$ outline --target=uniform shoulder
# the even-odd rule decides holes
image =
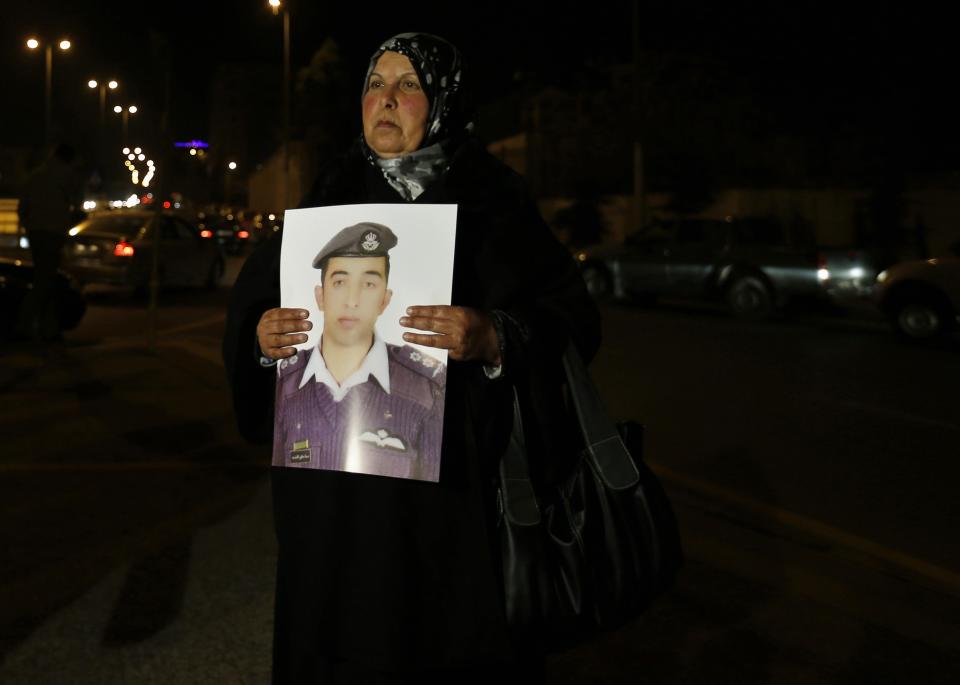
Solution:
[[[389,358],[392,363],[400,366],[416,375],[425,379],[431,383],[443,387],[446,380],[446,365],[436,358],[418,349],[408,345],[399,345],[387,344]]]

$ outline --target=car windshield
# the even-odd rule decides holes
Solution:
[[[80,233],[84,232],[94,234],[114,234],[131,236],[137,234],[147,221],[149,217],[139,216],[125,216],[119,215],[113,216],[95,217],[80,225]]]

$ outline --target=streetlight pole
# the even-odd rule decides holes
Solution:
[[[52,113],[52,46],[48,41],[45,46],[45,136],[46,143],[51,143]]]
[[[120,86],[116,80],[104,81],[99,82],[95,79],[91,79],[88,83],[88,87],[92,89],[99,89],[99,123],[101,135],[105,125],[105,121],[106,99],[107,89],[115,90]]]
[[[643,141],[645,121],[640,119],[640,65],[641,61],[640,52],[640,11],[639,0],[634,0],[632,10],[632,60],[633,64],[632,77],[633,85],[631,89],[632,93],[631,109],[633,137],[633,192],[632,213],[633,225],[628,227],[628,231],[634,231],[642,234],[646,227],[647,210],[646,201],[644,149]]]
[[[44,141],[48,143],[52,142],[52,79],[53,57],[53,46],[51,42],[45,41],[44,45],[45,59],[45,85],[44,92],[45,102],[44,125]],[[31,50],[36,50],[40,45],[40,41],[35,37],[31,37],[26,42],[26,46]],[[71,41],[67,39],[61,39],[58,44],[59,49],[65,52],[72,47]]]
[[[231,160],[227,165],[227,170],[224,176],[224,204],[228,206],[232,207],[231,190],[233,172],[237,169],[237,163]]]
[[[284,209],[289,205],[290,187],[290,129],[291,111],[290,94],[291,90],[290,57],[290,11],[284,7],[283,16],[283,33],[284,55],[283,79],[284,83],[283,103],[284,109],[284,148],[283,152],[284,162]]]
[[[290,93],[291,89],[290,80],[290,12],[286,5],[279,0],[268,0],[275,15],[282,12],[283,18],[283,134],[282,146],[283,170],[283,209],[289,205],[290,158],[289,150],[290,130]]]
[[[99,82],[95,79],[88,80],[88,87],[92,89],[99,89],[99,114],[97,147],[98,163],[100,163],[104,148],[105,113],[106,109],[106,99],[107,89],[116,90],[119,85],[116,80],[104,81]]]
[[[122,141],[123,145],[128,145],[128,116],[132,114],[136,114],[138,110],[137,106],[131,105],[125,108],[119,105],[114,107],[114,112],[121,115],[122,121]]]

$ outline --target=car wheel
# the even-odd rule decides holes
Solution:
[[[612,280],[609,273],[606,268],[598,264],[588,264],[583,268],[582,275],[589,293],[593,297],[598,300],[603,300],[609,298],[612,294]]]
[[[218,257],[211,264],[205,284],[207,289],[215,289],[219,284],[224,274],[225,268],[223,259]]]
[[[764,281],[756,276],[742,276],[736,278],[728,287],[726,293],[726,301],[729,308],[734,315],[741,318],[760,319],[770,315],[773,309],[773,299],[771,291]]]
[[[927,300],[907,300],[897,305],[891,313],[891,322],[896,332],[906,339],[919,341],[933,339],[945,333],[949,319],[948,314],[934,302]]]

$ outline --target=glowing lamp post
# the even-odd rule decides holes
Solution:
[[[225,204],[231,204],[231,188],[233,172],[239,167],[236,161],[231,160],[226,164],[227,170],[224,176],[224,200]]]
[[[283,180],[283,206],[287,207],[289,194],[289,144],[290,122],[290,11],[280,0],[268,0],[274,15],[282,13],[283,17],[283,143],[282,151],[284,173]]]
[[[122,121],[122,141],[126,146],[128,135],[128,123],[129,115],[137,114],[138,108],[134,105],[130,105],[125,108],[125,107],[118,105],[114,107],[114,113],[121,115]]]
[[[108,90],[114,91],[119,87],[119,83],[115,80],[103,81],[98,81],[95,79],[90,79],[87,84],[91,90],[99,90],[99,124],[102,137],[102,131],[105,124],[106,98]]]
[[[98,81],[95,79],[90,79],[87,84],[91,90],[99,90],[99,103],[98,142],[98,157],[103,154],[104,142],[105,117],[106,105],[106,97],[108,89],[112,91],[117,89],[120,85],[116,80],[102,81]]]
[[[46,142],[50,142],[52,134],[52,84],[53,44],[49,41],[44,41],[45,61],[45,115],[44,120],[45,124],[44,137]],[[26,47],[31,50],[35,50],[39,49],[41,45],[41,41],[35,37],[31,37],[26,42]],[[72,46],[71,40],[65,39],[61,39],[58,43],[59,49],[63,52],[70,50]]]

